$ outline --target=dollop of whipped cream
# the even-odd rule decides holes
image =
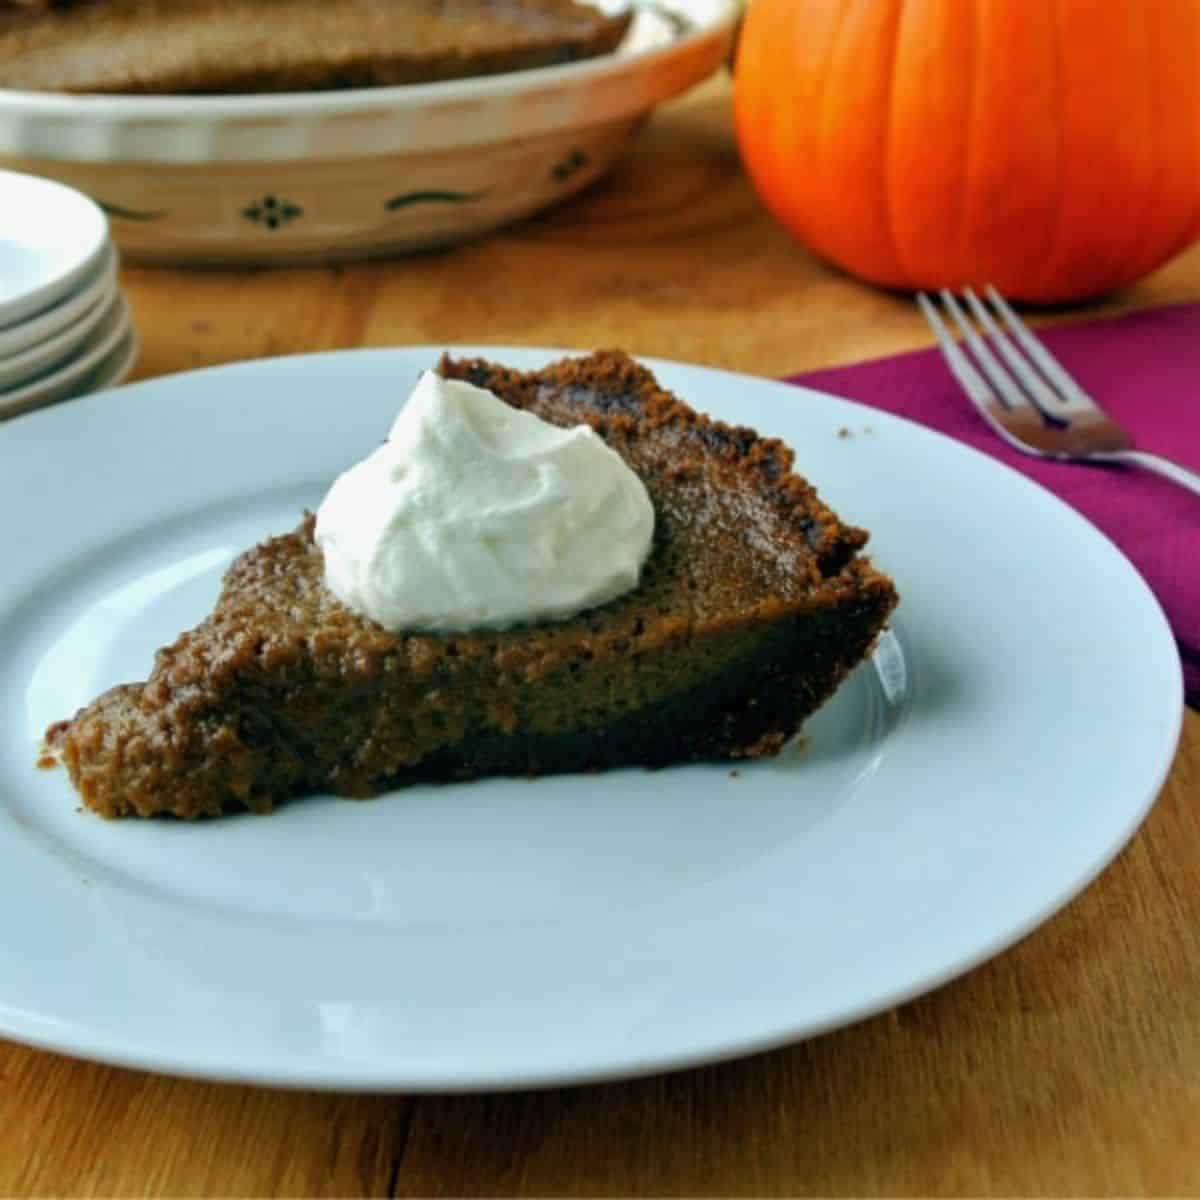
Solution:
[[[614,450],[586,425],[563,429],[504,403],[490,391],[426,371],[396,419],[385,443],[335,481],[317,512],[315,538],[324,556],[326,586],[348,607],[391,630],[460,631],[563,618],[605,602],[635,587],[653,539],[654,511],[644,484]]]

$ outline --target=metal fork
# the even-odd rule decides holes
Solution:
[[[950,370],[988,424],[1013,448],[1038,457],[1138,466],[1161,475],[1200,495],[1200,476],[1160,456],[1134,449],[1127,434],[1095,403],[1035,337],[996,290],[989,284],[984,290],[995,316],[969,286],[962,294],[982,332],[982,337],[949,289],[939,291],[942,302],[956,324],[978,368],[954,339],[930,297],[921,291],[916,300],[933,331]]]

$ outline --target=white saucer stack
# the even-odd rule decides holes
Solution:
[[[117,281],[117,255],[103,211],[88,197],[61,184],[32,176],[0,170],[0,419],[62,400],[116,385],[132,370],[138,344]]]

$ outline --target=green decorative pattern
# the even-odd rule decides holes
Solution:
[[[94,198],[95,202],[107,216],[123,220],[141,222],[146,222],[158,220],[168,215],[168,210],[138,210],[114,204]]]
[[[488,194],[486,189],[473,192],[462,192],[446,190],[424,190],[398,194],[385,201],[385,208],[391,212],[415,205],[427,203],[458,204],[478,201]]]
[[[273,231],[303,215],[303,209],[288,201],[280,199],[268,193],[262,199],[252,203],[241,210],[241,215],[246,219]]]
[[[554,165],[551,171],[551,175],[556,182],[562,183],[569,179],[587,164],[587,156],[578,148],[574,148],[564,159]]]

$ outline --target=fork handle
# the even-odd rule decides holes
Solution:
[[[1113,452],[1105,457],[1113,461],[1135,465],[1162,476],[1200,496],[1200,475],[1162,457],[1146,452],[1133,449]]]

